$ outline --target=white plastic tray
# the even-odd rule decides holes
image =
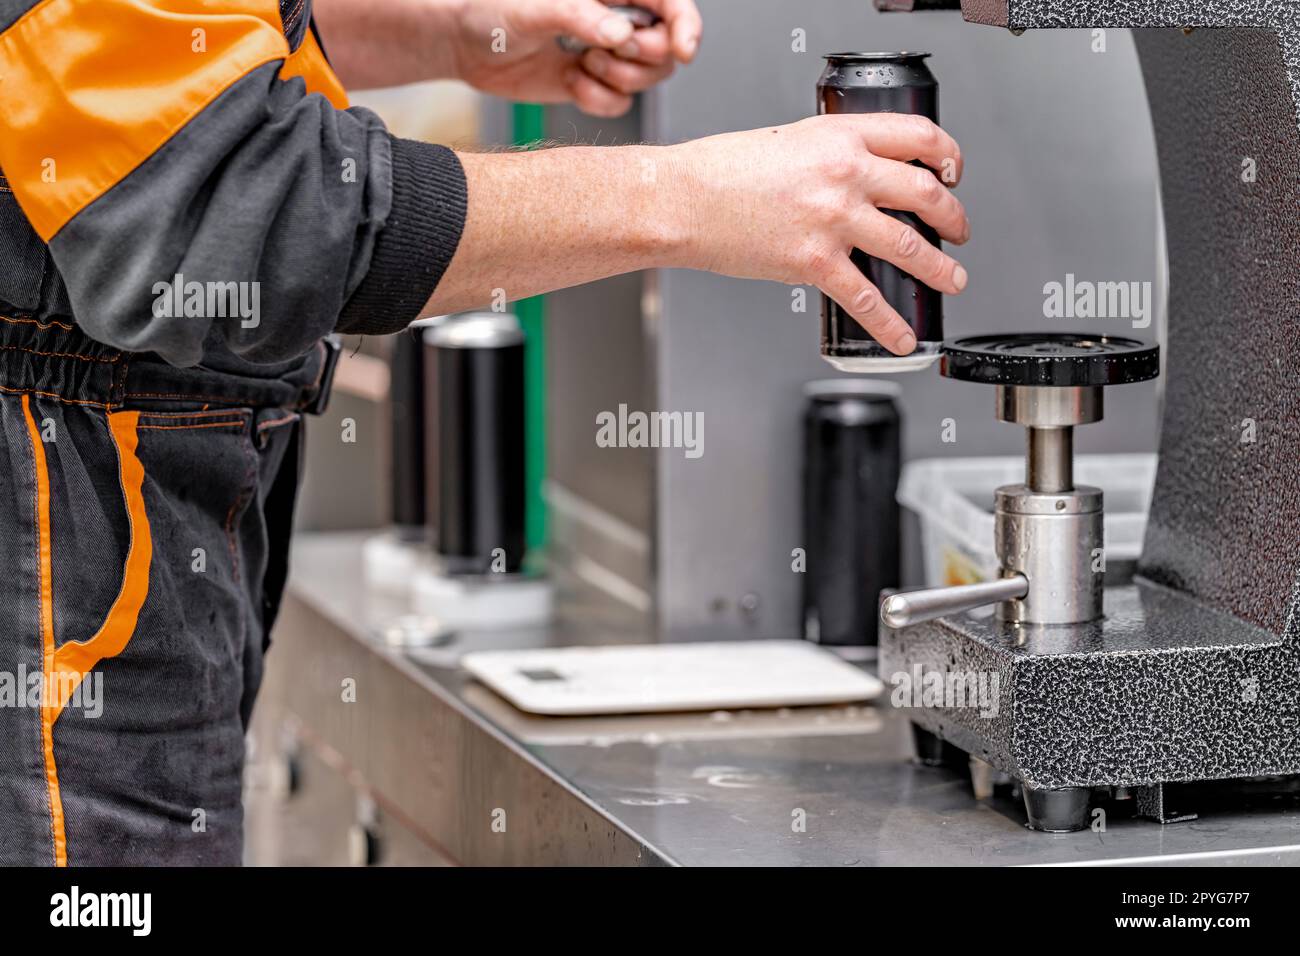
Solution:
[[[998,486],[1023,481],[1023,457],[989,457],[922,459],[904,465],[896,500],[920,517],[927,586],[957,585],[992,579],[998,573],[994,549],[993,491]],[[1098,486],[1104,491],[1105,508],[1104,523],[1105,553],[1109,561],[1135,561],[1141,551],[1156,466],[1156,455],[1150,454],[1076,456],[1074,467],[1076,483]]]

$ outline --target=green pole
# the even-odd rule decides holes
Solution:
[[[526,335],[525,356],[526,498],[526,540],[529,551],[535,556],[545,547],[548,537],[548,515],[542,491],[546,473],[546,398],[545,297],[540,295],[515,302],[515,311]],[[516,147],[532,148],[545,138],[545,109],[541,105],[517,103],[513,105],[513,142]]]

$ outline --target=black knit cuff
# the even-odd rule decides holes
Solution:
[[[392,170],[392,203],[386,225],[377,236],[368,272],[344,307],[334,329],[345,334],[391,334],[402,330],[417,318],[442,277],[457,248],[464,227],[467,204],[467,185],[463,168],[457,155],[446,147],[392,137],[391,142]]]

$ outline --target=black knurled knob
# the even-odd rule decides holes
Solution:
[[[943,346],[940,368],[941,375],[959,380],[987,384],[1018,386],[1084,387],[1133,383],[1155,378],[1159,373],[1159,347],[1131,337],[1082,333],[1039,332],[978,335],[947,340]]]

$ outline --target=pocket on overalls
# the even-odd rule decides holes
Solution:
[[[198,620],[231,636],[230,654],[245,668],[250,695],[260,677],[260,659],[279,608],[285,582],[293,511],[299,478],[301,417],[297,412],[273,408],[141,414],[141,430],[146,468],[164,501],[170,502],[168,520],[190,536],[178,542],[173,565],[188,567],[190,573],[173,580],[188,606],[198,609]],[[219,533],[222,553],[213,559],[213,533]],[[238,611],[238,627],[222,614]]]
[[[198,648],[200,657],[182,665],[185,679],[208,679],[193,669],[215,663],[238,670],[242,667],[250,623],[249,581],[261,573],[250,553],[248,537],[258,538],[257,531],[246,526],[243,518],[258,500],[260,460],[252,438],[253,411],[245,407],[199,411],[139,413],[140,450],[156,515],[157,567],[155,577],[160,596],[171,608],[172,625],[187,635],[189,647],[180,650],[186,656]]]
[[[250,409],[184,413],[62,411],[66,406],[43,406],[60,410],[40,420],[34,414],[30,426],[41,434],[50,491],[51,566],[56,642],[85,640],[116,607],[122,624],[133,619],[180,635],[203,625],[238,631],[241,588],[236,530],[240,515],[256,491],[256,455],[249,442]],[[171,639],[163,649],[174,653],[180,666],[191,656],[183,645]],[[106,649],[123,642],[119,634]]]

